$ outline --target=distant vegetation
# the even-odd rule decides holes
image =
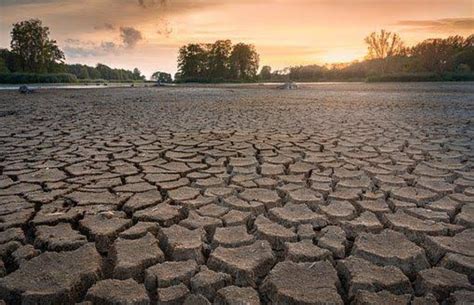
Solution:
[[[259,56],[253,45],[241,43],[233,45],[230,40],[219,40],[212,44],[189,44],[180,48],[178,59],[178,72],[175,76],[175,80],[179,82],[237,82],[256,81],[259,63]]]
[[[368,53],[364,61],[347,63],[320,65],[296,66],[272,72],[270,67],[264,66],[259,75],[261,81],[285,81],[289,80],[302,82],[319,81],[351,81],[356,80],[379,81],[451,81],[474,80],[474,34],[466,38],[459,36],[452,36],[445,39],[428,39],[412,47],[406,47],[400,37],[396,34],[382,30],[380,33],[372,33],[365,40],[368,47]]]
[[[419,43],[412,47],[407,47],[398,34],[383,30],[378,33],[372,33],[364,39],[367,46],[367,57],[362,61],[335,64],[296,66],[274,71],[270,66],[263,66],[258,75],[259,55],[253,45],[242,43],[232,44],[231,40],[219,40],[213,43],[188,44],[179,48],[178,71],[175,76],[175,82],[244,82],[267,81],[272,82],[293,81],[304,82],[327,81],[451,81],[474,80],[474,34],[468,37],[452,36],[445,39],[429,39]],[[78,64],[64,64],[65,56],[54,40],[49,38],[49,27],[43,26],[40,20],[32,19],[14,24],[11,33],[12,38],[10,49],[0,49],[0,83],[34,83],[41,82],[48,83],[108,81],[115,82],[143,81],[146,79],[136,67],[133,71],[122,69],[115,69],[99,63],[94,67]],[[158,71],[152,75],[152,80],[167,83],[174,81],[169,73]]]
[[[65,55],[56,45],[56,41],[49,38],[49,28],[42,25],[42,21],[35,19],[14,23],[11,33],[11,50],[4,49],[0,49],[0,83],[11,83],[15,84],[26,83],[63,83],[95,81],[143,81],[145,78],[136,67],[133,71],[122,69],[117,69],[111,68],[103,64],[98,64],[94,67],[78,64],[64,64]]]
[[[173,82],[171,74],[164,72],[156,71],[158,72],[153,73],[151,79],[159,82],[162,83],[169,83]]]

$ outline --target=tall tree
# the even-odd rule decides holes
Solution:
[[[209,71],[209,75],[214,79],[219,79],[223,80],[229,78],[230,69],[230,65],[229,60],[232,49],[232,44],[230,40],[217,40],[210,48],[208,57]]]
[[[474,47],[474,36],[472,35],[465,39],[461,36],[452,36],[445,39],[429,39],[422,42],[413,47],[411,51],[412,56],[416,58],[425,71],[431,71],[441,73],[448,71],[453,71],[458,65],[463,64],[472,65],[472,57],[467,54],[472,54]],[[461,57],[466,56],[465,59]]]
[[[13,53],[19,56],[21,62],[22,70],[30,72],[46,72],[48,66],[52,63],[59,62],[63,62],[64,58],[64,54],[58,47],[55,40],[51,40],[49,37],[50,32],[48,27],[42,25],[41,21],[37,19],[29,19],[31,20],[22,21],[14,24],[11,33],[11,49]]]
[[[407,52],[403,42],[398,34],[383,30],[382,29],[378,35],[375,31],[365,38],[365,42],[368,46],[368,53],[366,57],[368,59],[382,59],[394,56],[403,55]]]
[[[133,73],[133,79],[136,80],[144,80],[145,78],[145,77],[141,75],[141,71],[137,68],[134,68]]]
[[[171,83],[172,81],[172,79],[171,74],[159,71],[158,71],[154,73],[153,73],[151,77],[154,80],[158,81],[162,83]]]
[[[208,66],[209,44],[188,44],[188,45],[181,47],[179,51],[178,62],[178,70],[181,80],[188,81],[200,81],[207,80],[208,74]]]
[[[272,76],[272,70],[270,66],[263,66],[260,72],[260,76],[259,74],[261,80],[270,80]]]
[[[256,78],[258,68],[259,64],[259,56],[255,49],[254,45],[242,43],[237,43],[233,48],[232,52],[230,56],[230,63],[231,73],[234,79],[241,80],[252,80]]]

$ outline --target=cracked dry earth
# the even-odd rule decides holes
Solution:
[[[472,304],[474,300],[474,122],[474,85],[466,84],[339,84],[307,85],[291,92],[255,87],[144,88],[72,90],[48,90],[25,96],[12,92],[0,92],[0,298],[7,304],[250,304]]]

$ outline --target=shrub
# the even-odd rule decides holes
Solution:
[[[399,73],[380,75],[369,76],[366,80],[368,82],[420,82],[443,81],[474,81],[474,72],[450,72],[442,74],[428,72],[426,73]]]
[[[20,84],[43,83],[74,83],[78,81],[75,75],[66,73],[45,74],[23,73],[0,73],[0,83],[9,84]]]
[[[365,80],[368,82],[420,82],[437,81],[441,81],[442,77],[435,73],[395,73],[391,74],[377,75],[370,76]]]

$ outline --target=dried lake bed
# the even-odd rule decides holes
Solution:
[[[7,304],[411,304],[472,304],[474,299],[474,83],[389,83],[385,84],[341,83],[301,84],[297,90],[277,90],[271,86],[235,85],[180,87],[39,90],[35,94],[21,95],[14,91],[0,91],[0,298]]]

